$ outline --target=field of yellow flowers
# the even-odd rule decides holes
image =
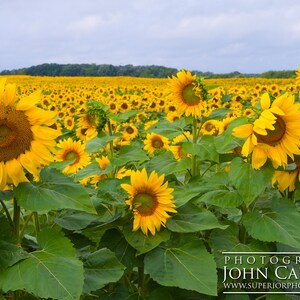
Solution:
[[[181,70],[177,75],[166,79],[152,79],[128,77],[46,77],[14,76],[0,77],[0,299],[147,299],[151,300],[210,299],[280,299],[289,299],[290,293],[300,293],[299,274],[295,265],[300,262],[300,255],[293,263],[285,264],[274,253],[300,253],[299,173],[300,159],[300,73],[296,78],[284,79],[237,78],[231,79],[210,79],[198,78],[189,71]],[[251,254],[251,260],[238,256],[238,262],[231,257],[235,253]]]

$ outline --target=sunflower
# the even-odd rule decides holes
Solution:
[[[173,154],[175,159],[178,160],[180,160],[185,157],[189,157],[192,155],[183,152],[183,147],[178,143],[185,141],[192,141],[192,135],[189,131],[185,131],[184,134],[181,134],[174,138],[173,141],[172,146],[170,146],[170,150]]]
[[[300,156],[295,154],[294,159],[295,169],[290,171],[275,171],[273,176],[272,179],[272,184],[273,186],[277,183],[279,191],[283,192],[287,189],[291,192],[295,190],[296,188],[295,183],[296,185],[297,178],[299,182],[300,180]],[[290,158],[287,162],[291,162]]]
[[[85,130],[84,134],[87,141],[97,136],[97,132],[95,118],[91,115],[87,113],[83,113],[85,114],[81,114],[78,120],[77,126],[79,126],[77,127]]]
[[[135,125],[128,123],[123,123],[122,126],[123,130],[121,131],[125,140],[131,140],[135,138],[138,134],[139,133],[137,127]]]
[[[299,103],[294,103],[294,96],[290,95],[284,94],[274,100],[274,101],[271,105],[270,96],[266,93],[261,98],[261,105],[262,111],[252,124],[241,125],[233,130],[233,135],[240,138],[247,138],[247,139],[242,148],[242,155],[246,157],[252,153],[252,165],[254,169],[258,169],[264,165],[269,157],[272,162],[274,167],[283,166],[287,166],[288,158],[289,157],[293,160],[295,154],[300,155],[299,145],[300,147],[300,125],[299,121],[300,117]]]
[[[38,177],[38,170],[42,165],[46,165],[53,160],[51,151],[54,151],[56,143],[55,140],[61,133],[60,131],[49,127],[56,121],[54,119],[55,113],[41,109],[34,105],[40,101],[40,92],[37,91],[25,97],[18,101],[16,99],[16,85],[12,84],[5,85],[7,79],[0,79],[0,189],[2,189],[8,184],[12,184],[16,186],[21,182],[29,182],[25,174],[25,169],[36,177]]]
[[[187,117],[191,115],[194,116],[202,116],[202,111],[206,108],[200,92],[197,87],[196,80],[196,75],[192,75],[190,71],[181,70],[181,71],[177,73],[177,76],[173,76],[170,79],[170,85],[172,89],[174,98],[174,105],[178,113],[185,113]]]
[[[145,146],[144,147],[145,150],[148,151],[149,154],[154,154],[154,153],[156,150],[165,149],[169,150],[169,140],[165,137],[161,135],[154,133],[149,133],[144,141]]]
[[[143,171],[132,171],[131,176],[131,184],[121,184],[121,187],[128,192],[129,196],[128,200],[125,203],[130,206],[130,209],[133,210],[134,217],[133,226],[133,231],[137,231],[139,227],[146,236],[149,230],[153,236],[154,234],[161,229],[161,225],[165,227],[167,219],[171,217],[168,213],[176,213],[175,206],[173,202],[172,188],[168,188],[168,182],[164,182],[164,175],[159,176],[154,170],[149,177],[144,167]]]
[[[86,153],[84,144],[81,143],[81,141],[73,141],[71,138],[70,138],[59,141],[57,146],[63,150],[59,150],[56,154],[55,160],[59,162],[65,162],[70,161],[70,165],[69,163],[63,170],[63,173],[69,174],[71,173],[75,173],[80,169],[86,166],[90,163],[90,158],[88,154]]]

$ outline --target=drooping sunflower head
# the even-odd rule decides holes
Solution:
[[[293,160],[295,155],[300,155],[300,125],[299,121],[300,115],[299,104],[294,102],[294,96],[290,95],[284,94],[274,100],[272,104],[268,94],[264,94],[261,99],[261,105],[262,111],[254,120],[253,124],[245,124],[234,129],[233,133],[236,137],[247,138],[247,139],[242,149],[242,155],[247,156],[253,152],[252,157],[252,164],[255,169],[258,169],[265,164],[268,158],[271,160],[275,168],[279,166],[286,166],[288,162],[288,157]]]
[[[170,85],[172,89],[174,99],[174,103],[176,108],[179,113],[185,113],[187,117],[191,115],[194,116],[201,116],[203,111],[205,108],[205,103],[203,97],[203,86],[196,81],[196,75],[192,75],[190,71],[181,70],[176,76],[172,76],[170,80]]]
[[[167,219],[171,217],[168,213],[176,213],[175,206],[173,202],[172,188],[168,188],[168,182],[164,182],[164,175],[159,176],[154,170],[149,177],[144,167],[142,171],[131,172],[131,184],[121,184],[121,187],[129,193],[129,197],[125,204],[129,205],[134,214],[133,231],[135,231],[141,228],[142,232],[147,235],[149,230],[153,236],[154,234],[161,229],[161,226],[166,226]]]
[[[55,113],[47,111],[35,106],[40,100],[40,92],[35,92],[17,101],[16,90],[16,86],[12,84],[5,85],[6,80],[1,78],[0,83],[0,189],[4,188],[7,184],[12,184],[16,186],[21,182],[28,182],[25,169],[35,177],[38,177],[38,169],[43,165],[49,164],[53,158],[51,153],[54,149],[56,144],[55,140],[61,133],[59,129],[49,128],[55,121],[54,119]]]

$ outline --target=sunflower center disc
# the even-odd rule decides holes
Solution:
[[[67,153],[66,154],[64,158],[64,160],[69,161],[74,161],[74,163],[77,162],[78,158],[78,156],[76,152],[72,151],[71,151]]]
[[[183,90],[183,98],[186,104],[189,105],[195,105],[199,103],[201,99],[197,96],[196,96],[193,84],[188,84]]]
[[[136,209],[143,215],[148,215],[152,214],[154,210],[157,205],[156,199],[154,197],[147,193],[139,193],[134,197],[133,204]]]
[[[160,139],[156,139],[158,140],[153,140],[152,143],[153,148],[159,149],[163,147],[164,144],[163,143]]]
[[[21,154],[30,149],[31,143],[33,139],[33,135],[30,124],[27,117],[23,111],[19,111],[12,107],[8,106],[0,105],[0,160],[5,162],[13,159],[17,159]]]
[[[135,133],[134,132],[133,128],[129,126],[129,127],[126,128],[126,132],[129,134]]]
[[[275,146],[280,143],[286,131],[286,127],[285,123],[283,119],[277,115],[276,116],[277,118],[275,124],[272,125],[276,128],[273,130],[265,130],[267,131],[267,135],[262,135],[256,134],[258,142],[267,144],[271,146]]]

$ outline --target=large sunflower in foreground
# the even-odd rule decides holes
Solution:
[[[71,138],[70,138],[59,141],[57,146],[62,149],[57,152],[56,155],[55,160],[59,162],[66,162],[70,161],[70,165],[69,163],[63,170],[63,173],[69,174],[72,173],[77,173],[78,170],[86,166],[90,163],[90,156],[86,153],[85,149],[85,145],[79,141],[75,141]]]
[[[170,86],[171,86],[174,98],[174,104],[178,113],[185,113],[186,116],[201,116],[205,108],[205,104],[203,100],[201,95],[201,91],[198,90],[196,82],[196,75],[192,75],[190,71],[181,70],[176,76],[172,76],[170,80]]]
[[[49,127],[55,122],[54,118],[55,112],[46,111],[36,106],[40,99],[40,92],[35,92],[30,95],[25,97],[18,101],[16,99],[16,86],[13,84],[8,84],[5,86],[6,79],[0,79],[0,189],[2,189],[8,184],[12,184],[16,186],[21,182],[28,182],[25,169],[36,177],[38,177],[38,169],[43,165],[47,165],[52,159],[52,155],[51,151],[54,150],[56,144],[55,140],[61,133],[60,131]]]
[[[294,161],[294,155],[300,155],[299,145],[300,147],[300,116],[299,103],[294,103],[294,96],[290,95],[284,94],[279,97],[271,104],[269,96],[266,92],[261,99],[261,105],[262,111],[252,124],[241,125],[233,130],[233,135],[240,138],[247,138],[247,139],[242,148],[242,155],[246,157],[252,153],[252,165],[254,169],[258,169],[264,165],[269,157],[276,169],[279,166],[286,166],[288,163],[288,156]]]
[[[161,229],[161,226],[165,226],[167,219],[171,217],[168,213],[176,213],[175,205],[172,201],[173,197],[172,193],[173,189],[168,187],[168,182],[164,182],[164,175],[159,176],[154,170],[149,177],[144,167],[142,171],[131,172],[131,184],[121,184],[121,187],[129,193],[129,198],[126,203],[134,213],[133,232],[141,228],[142,232],[147,235],[149,230],[153,236],[154,234]]]

